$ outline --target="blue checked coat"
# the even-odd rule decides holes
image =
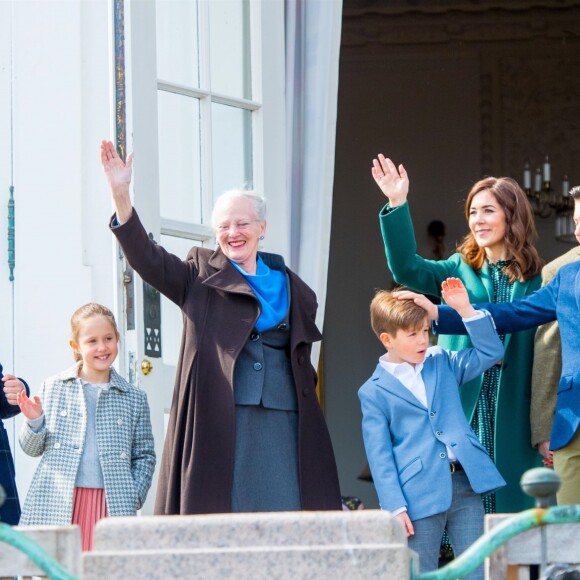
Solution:
[[[0,507],[0,521],[7,524],[16,525],[20,517],[20,507],[15,480],[15,470],[7,433],[2,420],[11,418],[21,412],[17,405],[11,405],[7,400],[3,390],[3,385],[0,381],[0,482],[6,494],[6,500],[2,507]],[[0,380],[3,376],[2,371],[3,367],[0,363]],[[29,392],[28,385],[20,379],[24,384],[28,394]]]
[[[81,381],[78,377],[78,365],[44,381],[39,394],[45,414],[45,422],[40,431],[35,433],[25,421],[20,434],[20,446],[29,456],[43,456],[34,476],[22,510],[20,525],[66,525],[72,521],[74,487],[85,438],[87,415],[84,394]],[[96,433],[101,467],[103,474],[108,516],[133,516],[144,502],[151,483],[155,465],[154,443],[146,394],[123,379],[115,370],[111,368],[110,389],[102,391],[97,402],[96,419]]]

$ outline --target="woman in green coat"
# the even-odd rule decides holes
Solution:
[[[388,265],[396,282],[418,292],[441,297],[441,283],[448,277],[458,277],[464,282],[472,302],[506,302],[520,299],[540,288],[542,261],[532,243],[536,237],[533,212],[523,191],[513,179],[488,177],[476,183],[467,197],[465,211],[470,230],[454,254],[445,260],[435,261],[417,256],[415,237],[407,200],[409,185],[407,173],[402,165],[397,169],[391,161],[380,154],[373,162],[372,175],[382,191],[388,198],[388,204],[380,211],[380,221]],[[477,379],[463,386],[460,393],[465,413],[477,435],[494,460],[508,485],[483,499],[486,513],[517,512],[532,506],[534,502],[522,492],[519,485],[520,477],[527,469],[541,465],[541,458],[531,444],[530,417],[531,377],[534,329],[503,336],[505,358]],[[459,350],[472,345],[466,336],[440,336],[439,343],[444,349]]]

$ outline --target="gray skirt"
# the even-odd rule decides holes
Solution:
[[[272,409],[251,405],[236,405],[236,439],[234,472],[231,503],[231,512],[297,511],[301,509],[298,469],[298,412]]]

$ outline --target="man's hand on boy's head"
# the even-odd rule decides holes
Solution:
[[[398,291],[393,291],[392,295],[399,300],[413,300],[415,303],[426,311],[426,316],[428,316],[430,320],[438,320],[438,312],[437,308],[426,296],[407,290],[400,290]]]
[[[462,318],[468,318],[476,314],[476,310],[471,305],[467,291],[461,280],[457,278],[449,278],[442,282],[442,296],[446,303],[452,308],[457,311]]]

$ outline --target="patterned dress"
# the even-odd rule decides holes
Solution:
[[[497,400],[497,394],[500,378],[501,365],[498,364],[485,372],[475,412],[471,424],[480,441],[495,463],[495,442],[494,437]],[[493,287],[492,302],[497,303],[511,302],[512,286],[503,269],[510,264],[512,260],[499,260],[495,264],[488,260],[488,265]],[[454,557],[446,530],[442,538],[441,553],[442,560],[448,561]],[[496,497],[494,492],[483,497],[483,502],[485,513],[496,513]],[[500,340],[504,343],[505,335],[500,335]]]
[[[497,400],[497,393],[500,379],[501,365],[497,364],[485,372],[483,381],[475,412],[471,424],[480,441],[487,450],[491,457],[495,462],[495,442],[494,437]],[[492,302],[497,303],[505,303],[511,300],[512,285],[504,271],[505,267],[510,264],[511,260],[499,260],[494,264],[488,260],[488,265],[493,286],[493,293]],[[496,513],[495,493],[490,493],[483,498],[485,513]],[[500,339],[504,342],[505,335],[500,335]]]

